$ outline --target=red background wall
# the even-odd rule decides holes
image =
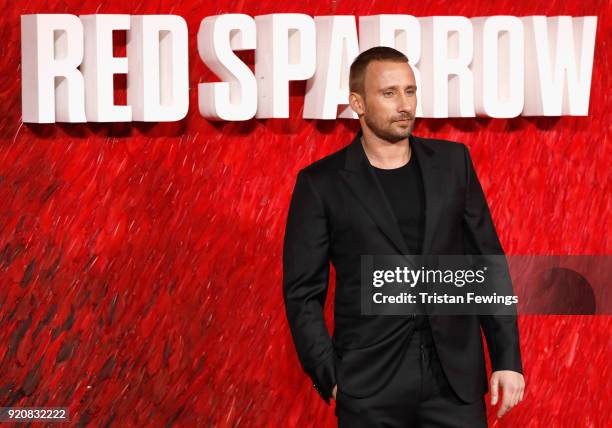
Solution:
[[[349,143],[359,122],[301,120],[305,83],[291,83],[291,119],[253,120],[243,123],[210,123],[197,112],[197,82],[217,80],[197,56],[196,36],[200,20],[213,14],[299,12],[311,15],[405,13],[420,16],[443,15],[481,16],[496,15],[598,15],[598,22],[589,117],[418,120],[414,134],[465,142],[470,149],[507,254],[610,254],[610,113],[610,3],[593,1],[533,2],[525,0],[409,3],[312,1],[308,6],[281,8],[274,2],[141,2],[126,7],[124,2],[40,1],[3,3],[0,21],[1,52],[0,107],[0,406],[70,406],[74,421],[91,422],[95,426],[161,426],[172,421],[178,426],[335,426],[334,408],[325,406],[301,371],[286,324],[281,291],[281,250],[287,209],[297,170]],[[189,116],[176,124],[77,124],[25,125],[21,123],[19,15],[31,13],[73,13],[179,14],[189,24],[191,103]],[[553,427],[558,426],[610,427],[611,353],[610,316],[523,316],[519,320],[527,389],[524,401],[498,423],[489,407],[491,426]],[[125,79],[117,79],[117,99],[125,101]],[[239,56],[252,65],[254,52],[242,52]],[[118,37],[118,53],[125,52],[125,37]],[[330,323],[333,308],[326,307]]]

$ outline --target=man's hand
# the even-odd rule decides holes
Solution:
[[[502,403],[496,417],[500,418],[506,413],[520,402],[523,398],[525,384],[523,375],[517,372],[509,370],[502,370],[493,372],[490,380],[491,390],[491,405],[494,406],[498,403],[499,388],[500,386],[503,391]]]
[[[336,384],[333,389],[332,393],[334,400],[336,400],[337,386]]]

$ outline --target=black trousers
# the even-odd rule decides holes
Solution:
[[[487,420],[484,396],[472,403],[464,403],[451,388],[441,367],[435,349],[430,329],[426,328],[421,330],[415,330],[411,338],[405,356],[396,374],[383,389],[371,397],[355,398],[343,393],[338,384],[336,407],[336,413],[339,428],[399,428],[422,427],[468,427],[472,428],[487,427]]]

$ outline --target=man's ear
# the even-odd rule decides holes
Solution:
[[[365,112],[365,108],[363,98],[359,93],[355,92],[351,92],[349,95],[349,104],[351,108],[357,115],[361,116]]]

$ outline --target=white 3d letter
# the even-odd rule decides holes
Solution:
[[[22,86],[22,110],[23,122],[38,123],[69,122],[85,122],[84,79],[78,68],[83,58],[83,28],[80,20],[75,15],[63,14],[35,14],[21,16]]]
[[[471,19],[474,29],[474,58],[472,70],[474,74],[475,86],[475,107],[477,115],[499,118],[510,118],[519,116],[523,108],[524,96],[524,42],[523,25],[519,18],[511,16],[494,16],[492,17],[480,17]]]
[[[256,48],[256,27],[255,22],[250,16],[243,14],[224,14],[205,18],[201,23],[198,33],[198,51],[201,59],[223,82],[204,83],[198,84],[199,111],[202,116],[214,120],[228,120],[232,121],[247,120],[253,118],[257,110],[257,83],[254,75],[249,67],[245,64],[234,54],[233,50],[247,50]]]
[[[315,16],[317,48],[317,65],[315,75],[307,81],[303,118],[312,119],[334,119],[338,117],[345,118],[357,118],[356,114],[348,105],[349,88],[348,83],[350,65],[359,53],[357,34],[354,16],[342,15],[344,16]],[[337,116],[339,105],[348,106]]]
[[[302,14],[288,14],[265,15],[254,17],[257,25],[257,48],[255,52],[255,71],[258,87],[258,104],[256,118],[289,118],[289,80],[304,80],[313,76],[316,66],[315,24],[310,16]]]
[[[188,37],[187,24],[182,17],[175,15],[141,15],[131,17],[131,29],[128,36],[127,55],[129,60],[128,83],[128,102],[132,107],[134,121],[178,121],[186,116],[189,105],[188,51]]]
[[[420,67],[421,74],[427,76],[424,83],[422,102],[424,114],[428,117],[475,117],[473,76],[469,67],[473,57],[473,30],[470,20],[461,16],[433,16],[419,19],[422,29],[423,46]]]
[[[544,16],[521,17],[525,27],[526,59],[525,105],[522,116],[558,116],[562,115],[587,116],[588,112],[597,20],[597,16],[589,16],[573,18],[569,16],[561,16],[548,18]]]
[[[114,87],[113,74],[128,74],[128,58],[113,58],[113,30],[130,30],[130,15],[93,14],[80,16],[84,29],[85,46],[83,63],[81,69],[85,80],[86,90],[86,115],[88,121],[99,122],[128,122],[132,120],[132,115],[130,105],[114,105]]]

